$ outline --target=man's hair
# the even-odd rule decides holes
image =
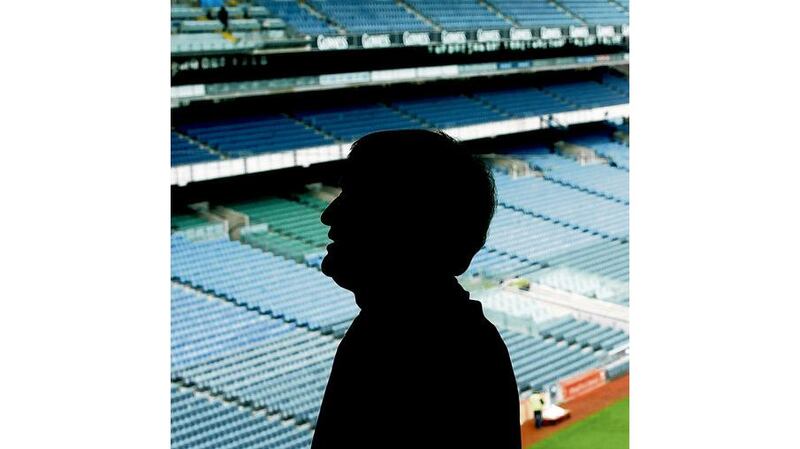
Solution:
[[[448,271],[456,275],[463,273],[475,253],[483,246],[496,206],[496,191],[492,172],[482,159],[474,155],[458,141],[441,131],[418,130],[414,129],[376,132],[363,137],[354,143],[348,159],[349,171],[357,171],[357,177],[371,179],[370,186],[380,185],[382,190],[396,202],[398,207],[414,213],[420,222],[421,230],[439,248],[454,255],[448,262]]]

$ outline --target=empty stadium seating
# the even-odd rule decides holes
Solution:
[[[292,28],[298,33],[307,35],[330,34],[337,34],[337,29],[323,19],[316,16],[304,8],[300,6],[296,0],[256,0],[258,4],[264,7],[272,13],[280,17]]]
[[[618,202],[536,177],[522,177],[515,179],[503,173],[496,173],[495,177],[497,186],[499,204],[573,228],[609,238],[626,238],[628,234],[628,207]]]
[[[517,384],[520,391],[532,389],[541,390],[561,379],[598,365],[601,361],[589,344],[583,347],[579,344],[568,345],[563,342],[558,342],[551,338],[535,337],[511,331],[501,330],[500,333],[507,346],[517,380]]]
[[[274,114],[179,125],[178,129],[187,135],[213,148],[220,153],[232,158],[332,144],[336,142],[350,142],[370,132],[385,129],[414,128],[449,128],[523,117],[540,116],[579,109],[622,104],[628,101],[627,95],[619,88],[593,81],[580,81],[560,84],[549,84],[540,88],[512,88],[485,90],[457,95],[443,95],[390,101],[389,105],[372,103],[331,108],[295,110],[289,114]]]
[[[287,199],[274,197],[265,199],[229,204],[228,207],[248,216],[251,224],[268,224],[270,229],[289,237],[317,248],[324,248],[330,241],[327,236],[328,228],[320,222],[320,215],[324,208],[317,205],[311,205]]]
[[[490,227],[485,247],[518,256],[533,261],[544,261],[552,257],[559,255],[584,244],[601,241],[602,237],[522,212],[504,207],[498,207]]]
[[[205,149],[188,139],[172,131],[171,136],[171,166],[182,165],[217,160],[221,160],[220,156]]]
[[[569,142],[591,148],[599,155],[608,159],[611,164],[625,170],[629,170],[629,146],[610,140],[610,138],[603,136],[585,136],[578,138],[571,138]]]
[[[393,0],[310,0],[309,3],[315,8],[352,33],[385,33],[395,31],[434,31],[431,27],[417,17],[406,10]]]
[[[570,16],[547,0],[493,0],[490,2],[502,12],[518,22],[521,26],[558,26],[581,25],[580,21]]]
[[[516,157],[520,157],[543,172],[545,179],[627,204],[629,199],[628,177],[626,173],[604,164],[592,163],[582,165],[573,159],[553,154],[539,155],[528,155],[517,153],[513,153]]]
[[[576,105],[570,103],[565,100],[560,99],[542,89],[532,87],[530,88],[500,89],[486,90],[476,92],[475,97],[480,99],[511,116],[516,117],[525,117],[538,116],[573,110],[576,110]]]
[[[627,12],[606,0],[559,0],[559,3],[591,25],[618,25],[627,24],[629,20]]]
[[[507,28],[513,25],[503,18],[493,13],[483,5],[475,1],[453,0],[406,0],[409,4],[422,14],[449,31],[483,28]]]
[[[422,121],[434,127],[445,128],[463,126],[507,119],[507,115],[499,112],[476,100],[463,95],[456,96],[445,96],[397,101],[392,102],[393,106]]]
[[[316,330],[332,332],[347,326],[356,315],[358,310],[351,293],[336,286],[332,280],[316,270],[286,259],[237,242],[223,239],[192,242],[179,235],[172,235],[172,278],[182,282],[197,287],[246,307]]]
[[[586,321],[580,320],[570,316],[566,316],[557,319],[540,330],[542,337],[547,338],[552,338],[559,342],[563,341],[569,344],[574,344],[583,347],[588,347],[598,350],[610,350],[627,342],[628,338],[627,334],[622,330],[600,325]]]
[[[421,127],[421,123],[405,116],[399,112],[381,104],[369,104],[365,105],[315,110],[295,111],[293,115],[317,128],[330,134],[343,141],[353,141],[362,136],[371,132],[384,129],[415,128]]]
[[[255,412],[244,409],[235,404],[201,394],[173,383],[171,387],[171,449],[303,449],[310,447],[312,434],[309,430],[273,417],[268,417],[262,412]]]
[[[250,404],[256,408],[279,414],[285,419],[292,418],[299,422],[315,421],[338,342],[335,338],[327,337],[247,309],[223,300],[205,298],[198,294],[179,287],[172,288],[172,377],[234,401]]]
[[[264,116],[220,121],[216,122],[190,124],[180,127],[183,132],[231,157],[242,157],[297,148],[325,145],[332,143],[332,139],[307,127],[295,120],[280,114],[273,114]]]
[[[542,87],[549,93],[555,96],[561,100],[571,104],[580,109],[615,105],[628,103],[629,99],[627,94],[618,91],[605,84],[594,81],[575,81],[575,82],[552,84]]]

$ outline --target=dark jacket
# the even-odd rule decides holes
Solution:
[[[424,294],[409,304],[385,306],[359,304],[362,310],[349,329],[338,348],[315,430],[312,449],[401,447],[408,448],[466,448],[517,449],[521,448],[518,392],[507,348],[494,326],[484,317],[480,303],[469,299],[469,294],[454,282],[452,286],[438,293]]]

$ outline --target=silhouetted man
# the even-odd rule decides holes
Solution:
[[[321,271],[352,292],[361,310],[338,347],[314,434],[312,449],[371,447],[520,449],[518,392],[507,349],[495,327],[485,319],[480,303],[469,299],[454,277],[464,272],[484,241],[496,203],[493,178],[484,164],[447,135],[418,129],[372,133],[355,142],[345,163],[341,194],[326,208],[321,221],[330,227],[330,243]]]

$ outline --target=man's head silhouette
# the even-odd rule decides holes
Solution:
[[[341,286],[358,294],[380,285],[387,291],[386,281],[405,275],[423,282],[451,279],[465,271],[474,255],[484,243],[496,202],[494,181],[491,172],[481,160],[467,151],[462,145],[444,133],[424,130],[398,130],[372,133],[355,142],[346,161],[341,183],[342,192],[322,214],[322,222],[330,227],[329,236],[333,241],[322,263],[322,271]]]

